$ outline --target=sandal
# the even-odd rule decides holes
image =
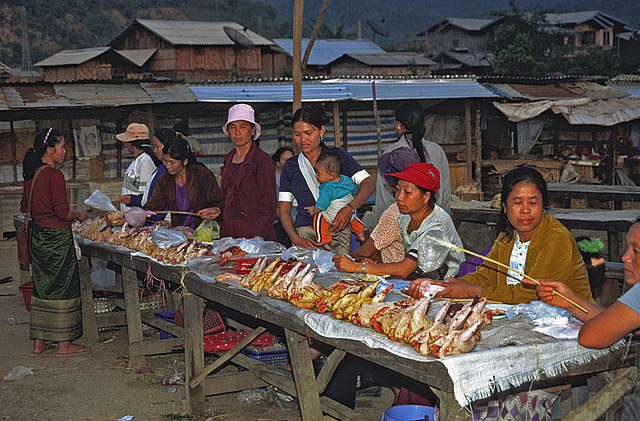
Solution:
[[[83,345],[77,345],[77,346],[73,351],[65,353],[60,353],[58,350],[57,356],[60,357],[64,357],[81,354],[83,353],[87,353],[91,352],[91,348],[87,346]]]
[[[41,355],[46,353],[57,349],[57,347],[50,343],[46,343],[45,346],[42,351],[38,352],[35,352],[35,351],[30,354],[30,356],[41,356]]]

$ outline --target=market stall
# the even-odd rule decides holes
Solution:
[[[84,308],[92,308],[93,299],[87,273],[89,257],[98,257],[122,266],[122,279],[131,359],[143,363],[145,355],[171,351],[173,345],[184,344],[187,370],[187,397],[190,413],[203,414],[205,395],[223,393],[272,384],[287,393],[298,398],[303,420],[322,419],[322,411],[340,419],[363,419],[349,408],[321,395],[335,369],[346,353],[385,367],[399,374],[430,386],[440,398],[441,419],[454,420],[467,418],[468,414],[463,408],[499,392],[540,385],[570,383],[573,376],[612,370],[634,364],[635,346],[628,348],[623,340],[606,350],[592,350],[580,347],[575,339],[555,339],[535,332],[520,318],[496,320],[482,331],[483,338],[473,352],[440,359],[420,354],[408,344],[393,341],[377,331],[334,318],[330,313],[320,314],[239,286],[216,282],[214,278],[230,269],[221,266],[208,257],[194,259],[184,265],[161,264],[156,260],[121,247],[85,240],[80,240],[83,256],[82,289]],[[276,325],[284,330],[294,376],[268,367],[239,353],[237,347],[222,355],[213,368],[204,366],[204,349],[202,319],[202,299],[225,305],[255,320],[254,332],[256,336],[265,328]],[[149,341],[142,336],[141,323],[146,317],[139,307],[137,272],[147,272],[149,269],[156,277],[184,286],[185,327],[183,337],[161,341]],[[308,337],[336,348],[317,378],[313,372]],[[228,361],[241,365],[249,370],[229,377],[216,374],[217,368]],[[94,312],[85,312],[85,333],[89,339],[97,339],[98,323]],[[346,274],[334,271],[317,276],[314,281],[326,287]]]

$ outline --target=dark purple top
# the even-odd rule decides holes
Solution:
[[[182,211],[193,212],[192,208],[189,204],[187,189],[186,184],[180,187],[176,182],[176,207],[178,211]],[[181,226],[187,226],[195,229],[195,217],[192,215],[179,215],[180,223]]]

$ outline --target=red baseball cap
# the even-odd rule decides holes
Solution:
[[[418,186],[436,193],[440,186],[440,176],[439,172],[434,165],[420,162],[419,163],[415,163],[408,166],[401,172],[397,173],[388,174],[384,177],[392,177],[410,182]]]

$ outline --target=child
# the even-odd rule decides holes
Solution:
[[[314,219],[314,227],[316,234],[316,241],[317,245],[327,244],[332,240],[330,228],[338,211],[349,204],[354,198],[353,194],[357,193],[357,187],[350,178],[341,174],[341,163],[339,155],[329,152],[324,152],[318,158],[315,165],[316,178],[320,184],[319,189],[319,194],[315,206],[305,208]],[[363,225],[356,216],[354,209],[353,217],[350,224],[353,232],[360,243],[365,241]]]

